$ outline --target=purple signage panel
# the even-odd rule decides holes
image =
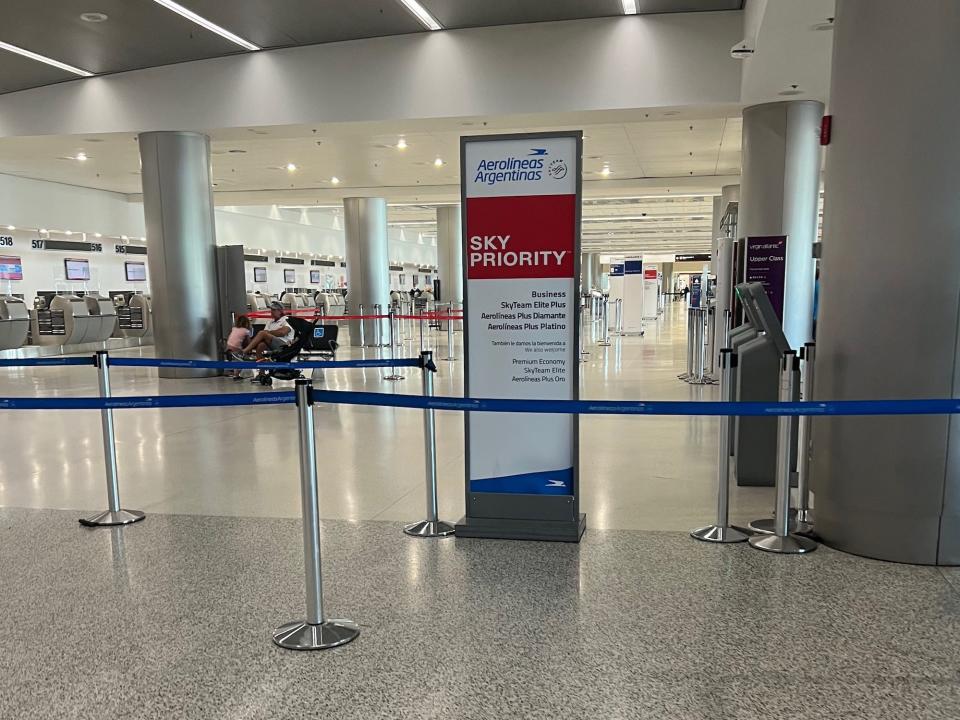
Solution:
[[[787,236],[754,236],[746,238],[745,282],[761,282],[781,323],[783,319],[786,256]]]

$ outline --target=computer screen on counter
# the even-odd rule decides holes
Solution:
[[[13,256],[0,256],[0,280],[23,280],[23,270],[21,258]]]
[[[90,274],[89,261],[82,259],[74,259],[64,258],[65,272],[65,276],[67,280],[86,281],[90,281]]]
[[[146,267],[144,262],[125,262],[125,266],[126,280],[131,282],[138,281],[146,281]]]

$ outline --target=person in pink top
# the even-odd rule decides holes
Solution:
[[[226,349],[228,354],[242,355],[244,348],[249,341],[252,335],[251,323],[249,318],[245,316],[240,316],[236,319],[234,327],[231,330],[226,342]],[[232,376],[236,379],[240,378],[241,370],[233,371]]]

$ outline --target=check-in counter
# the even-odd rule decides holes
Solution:
[[[24,302],[20,299],[12,296],[0,296],[0,350],[14,349],[22,347],[26,343],[30,326],[30,317],[28,309]]]
[[[343,295],[339,293],[322,293],[317,295],[317,307],[322,308],[325,316],[332,317],[343,316],[345,313],[345,300]]]
[[[269,301],[269,297],[258,293],[247,293],[247,307],[249,311],[262,311],[268,309]]]
[[[117,316],[117,322],[113,337],[136,338],[144,338],[152,335],[152,316],[150,296],[127,291],[110,292]]]
[[[303,309],[305,306],[303,296],[299,294],[290,292],[285,292],[280,300],[284,307],[291,310]]]
[[[93,335],[93,327],[99,330],[100,318],[91,318],[84,299],[75,295],[50,295],[48,300],[36,307],[31,314],[31,337],[34,345],[64,345],[85,342],[84,338]]]
[[[112,300],[106,297],[96,294],[86,294],[83,299],[87,307],[88,314],[91,319],[87,335],[81,340],[73,340],[72,343],[91,342],[103,342],[112,336],[117,326],[118,315]]]

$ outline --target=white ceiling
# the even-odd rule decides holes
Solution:
[[[584,198],[584,243],[592,248],[624,248],[628,250],[702,250],[710,246],[711,196],[740,174],[741,122],[737,108],[722,107],[709,110],[626,111],[504,118],[466,118],[403,123],[347,123],[338,125],[237,128],[210,132],[215,200],[218,205],[297,205],[331,207],[350,195],[381,195],[406,207],[391,207],[392,222],[433,222],[435,205],[459,200],[459,139],[461,135],[567,129],[584,130]],[[50,136],[0,139],[0,173],[94,188],[136,197],[141,191],[138,147],[135,135],[112,134],[88,136]],[[287,171],[288,162],[297,165],[296,171]],[[401,137],[407,148],[396,147]]]

